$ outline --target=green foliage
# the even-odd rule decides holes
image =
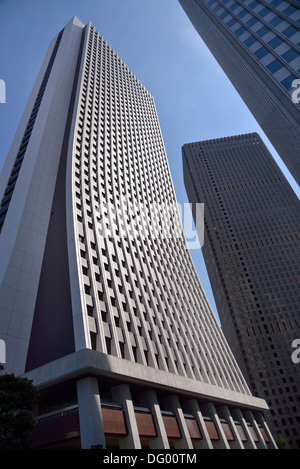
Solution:
[[[37,400],[38,394],[36,388],[32,385],[32,381],[25,378],[17,377],[13,374],[0,374],[0,449],[20,449],[27,448],[31,445],[30,432],[36,423],[32,412]],[[3,365],[0,368],[3,370]]]
[[[293,449],[293,448],[289,443],[286,437],[282,434],[278,434],[276,438],[276,442],[278,449]]]

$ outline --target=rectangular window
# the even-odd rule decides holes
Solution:
[[[259,13],[258,11],[258,15],[261,17],[264,17],[271,11],[267,8],[263,8]]]
[[[289,26],[289,27],[285,29],[282,33],[283,34],[287,37],[289,38],[294,35],[297,31],[293,26]]]
[[[283,42],[279,37],[274,37],[273,39],[268,42],[269,46],[273,48],[274,49],[280,45],[284,43]]]
[[[271,20],[270,19],[270,23],[272,26],[276,26],[283,21],[280,17],[277,16],[275,17]]]
[[[281,12],[288,16],[290,16],[298,10],[296,8],[292,6],[289,6],[284,10]]]
[[[247,31],[242,25],[241,27],[236,30],[235,33],[238,37],[242,35],[243,33]]]
[[[246,24],[250,27],[257,23],[258,21],[256,18],[252,17],[252,18],[248,20]]]
[[[274,73],[278,71],[282,66],[282,65],[279,61],[275,59],[276,60],[272,61],[268,66],[267,64],[267,69],[272,73]]]
[[[257,50],[254,54],[258,59],[260,59],[264,57],[268,52],[268,51],[265,47],[261,47],[261,48]]]
[[[263,26],[263,27],[259,29],[256,33],[257,35],[261,37],[268,33],[269,31],[269,29],[267,27]]]
[[[256,39],[252,36],[251,36],[245,40],[244,43],[247,47],[249,47],[256,42]]]
[[[290,91],[292,87],[292,83],[295,78],[293,75],[291,75],[285,78],[285,79],[281,81],[281,85],[288,91]]]
[[[288,62],[290,62],[296,58],[300,57],[299,56],[299,54],[292,49],[291,49],[287,51],[282,55],[282,58]]]

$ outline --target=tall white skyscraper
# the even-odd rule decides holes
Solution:
[[[213,448],[274,447],[263,413],[268,411],[265,401],[252,396],[209,306],[192,263],[184,236],[174,191],[153,98],[91,24],[84,25],[74,17],[51,43],[13,142],[1,176],[0,291],[0,337],[7,345],[7,370],[30,377],[41,392],[33,446],[45,448],[89,448],[93,446],[105,448]]]
[[[300,183],[300,132],[299,128],[300,116],[300,14],[299,1],[266,0],[178,0],[203,40],[255,118],[297,182]]]

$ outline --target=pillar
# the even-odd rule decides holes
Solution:
[[[153,418],[157,433],[157,437],[150,440],[150,447],[153,449],[169,449],[170,447],[168,439],[162,417],[156,393],[152,390],[150,390],[140,394],[140,398],[143,403],[150,409]]]
[[[103,427],[101,408],[101,404],[97,379],[93,377],[88,377],[77,381],[77,391],[79,411],[80,434],[81,438],[81,449],[89,449],[94,446],[101,448],[105,448],[105,437]]]
[[[212,418],[212,422],[213,421],[215,425],[220,438],[219,440],[213,442],[213,445],[215,449],[230,449],[230,447],[227,440],[225,435],[218,415],[214,405],[213,403],[206,403],[202,405],[201,406],[201,410],[205,416]]]
[[[225,405],[221,405],[223,406],[218,407],[218,412],[220,417],[225,419],[229,426],[233,434],[234,440],[229,442],[231,449],[245,449],[245,448],[238,432],[235,425],[234,420],[227,406]]]
[[[202,436],[201,440],[196,442],[195,444],[195,448],[198,449],[213,449],[213,445],[210,439],[200,408],[197,400],[195,399],[190,399],[184,403],[185,410],[195,416],[198,425]]]
[[[120,440],[120,448],[125,449],[141,449],[141,444],[137,424],[129,385],[124,384],[120,384],[111,388],[111,393],[113,401],[120,403],[123,407],[123,409],[127,425],[128,435]]]
[[[193,444],[191,439],[189,433],[185,420],[183,412],[178,396],[174,395],[171,395],[164,399],[164,400],[169,410],[173,412],[176,418],[181,434],[181,438],[173,443],[176,449],[194,449]]]

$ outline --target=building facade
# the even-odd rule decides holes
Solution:
[[[299,29],[300,19],[299,1],[265,0],[179,0],[194,26],[257,121],[297,182],[300,183],[300,132],[299,128],[300,116],[300,33]]]
[[[178,211],[172,212],[167,230],[165,209],[177,205],[153,98],[91,24],[84,25],[74,17],[51,43],[18,129],[1,175],[0,294],[0,336],[7,346],[6,370],[30,378],[40,391],[33,445],[37,448],[238,448],[275,447],[265,419],[268,408],[264,400],[253,396],[214,317],[198,279],[187,248]]]
[[[274,434],[282,433],[298,448],[300,440],[300,397],[299,366],[293,358],[293,341],[300,338],[300,308],[299,287],[300,205],[297,197],[257,133],[248,134],[188,144],[182,148],[185,184],[190,202],[200,202],[205,204],[205,232],[202,250],[215,299],[223,331],[254,395],[266,399],[270,410],[270,424]]]

